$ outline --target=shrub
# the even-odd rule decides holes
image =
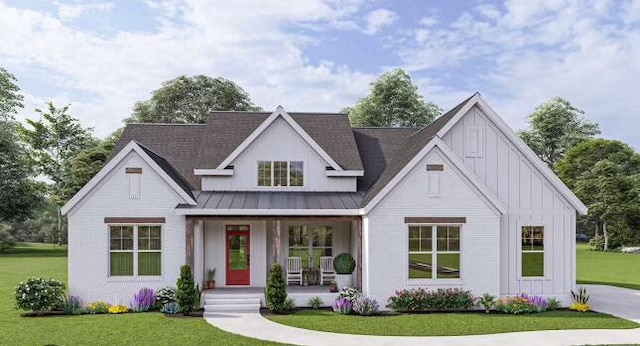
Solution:
[[[483,296],[478,299],[478,305],[482,306],[487,314],[490,313],[491,308],[496,304],[496,297],[490,294],[486,293]]]
[[[324,304],[323,300],[318,296],[314,296],[316,297],[312,297],[308,302],[308,304],[311,308],[312,309],[316,310],[323,306]]]
[[[590,311],[590,308],[588,304],[582,303],[573,303],[570,307],[571,310],[574,310],[580,312],[586,312]]]
[[[589,246],[595,250],[599,251],[603,251],[604,249],[605,240],[603,236],[595,236],[589,240]]]
[[[287,298],[286,287],[285,282],[283,278],[281,265],[278,263],[274,263],[270,271],[265,290],[265,294],[267,302],[267,308],[273,313],[282,313],[284,310],[284,305]]]
[[[560,301],[556,298],[555,297],[551,297],[547,299],[548,304],[547,306],[547,310],[550,311],[558,310],[561,306],[561,305]]]
[[[396,291],[396,295],[389,298],[387,307],[397,311],[414,312],[440,310],[468,310],[474,307],[475,299],[469,291],[463,290],[458,288],[438,289],[433,291],[429,291],[423,288]]]
[[[581,312],[586,312],[590,310],[588,303],[590,297],[587,293],[586,288],[580,286],[577,293],[572,290],[571,291],[572,296],[574,300],[574,304],[570,305],[570,309]]]
[[[68,295],[70,296],[66,296],[63,305],[63,310],[65,314],[70,315],[79,315],[85,312],[83,308],[79,297],[74,295]]]
[[[352,309],[352,304],[350,300],[346,298],[338,297],[334,302],[332,306],[332,308],[334,312],[346,315],[350,313]]]
[[[376,315],[379,311],[379,306],[378,302],[374,299],[369,297],[359,296],[353,303],[352,307],[353,311],[360,315],[365,316],[369,316]]]
[[[295,310],[296,306],[295,301],[293,300],[294,299],[289,297],[287,298],[286,298],[284,303],[283,306],[283,310],[286,311],[291,311]]]
[[[171,287],[164,287],[162,288],[156,292],[156,305],[159,309],[168,303],[171,303],[176,302],[176,289]]]
[[[524,314],[547,311],[548,300],[541,296],[533,296],[522,294],[522,295],[507,297],[499,299],[496,304],[496,309],[502,313],[513,314]]]
[[[342,253],[335,257],[334,262],[334,267],[336,274],[340,274],[344,275],[348,274],[352,274],[355,269],[356,264],[355,261],[351,255],[347,253]]]
[[[340,291],[339,296],[339,297],[343,298],[347,298],[353,304],[357,298],[361,297],[361,293],[355,288],[349,287],[345,287]]]
[[[135,312],[143,312],[147,311],[153,307],[155,303],[155,295],[153,289],[145,287],[140,289],[138,293],[134,294],[134,296],[130,304],[131,310]]]
[[[202,290],[199,285],[200,284],[196,284],[195,289],[194,299],[193,304],[194,307],[199,308],[201,307],[202,297]]]
[[[192,273],[191,269],[189,265],[183,265],[180,269],[180,276],[177,281],[176,300],[180,307],[180,309],[185,315],[192,311],[194,307],[194,302],[196,299],[196,290]]]
[[[108,303],[100,301],[96,301],[89,304],[88,304],[86,309],[87,313],[92,314],[104,314],[108,313],[110,306]]]
[[[165,304],[164,304],[161,309],[160,311],[163,313],[170,314],[176,314],[179,312],[180,308],[177,302],[169,302]]]
[[[15,247],[16,243],[15,239],[10,234],[8,231],[8,227],[7,227],[2,224],[0,224],[0,252],[4,252],[14,247]]]
[[[40,278],[30,278],[15,287],[16,309],[21,309],[27,311],[33,311],[40,316],[44,311],[51,310],[62,305],[64,301],[64,291],[65,287],[63,283],[57,280]]]
[[[115,305],[108,308],[108,313],[111,314],[120,314],[128,312],[128,308],[126,306],[122,305]]]

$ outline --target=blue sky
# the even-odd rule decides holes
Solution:
[[[587,113],[588,118],[600,123],[604,137],[620,139],[640,149],[640,133],[633,124],[640,119],[640,0],[605,0],[403,1],[327,0],[269,1],[257,0],[235,1],[169,0],[88,2],[62,1],[0,1],[0,65],[16,75],[26,101],[19,118],[34,117],[34,109],[51,100],[60,105],[70,103],[73,114],[102,137],[120,126],[136,101],[145,99],[164,81],[179,75],[203,74],[231,79],[248,91],[255,103],[269,110],[280,104],[292,111],[337,111],[366,95],[370,83],[382,73],[397,66],[409,71],[424,97],[447,110],[477,90],[515,130],[525,127],[524,118],[539,104],[555,96],[562,96]]]

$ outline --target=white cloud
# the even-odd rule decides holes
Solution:
[[[55,3],[58,8],[58,17],[63,21],[69,21],[78,18],[86,12],[99,12],[110,11],[113,7],[113,3],[88,3],[68,4],[56,2]]]
[[[371,35],[375,34],[385,27],[389,26],[397,20],[398,16],[393,12],[386,9],[377,9],[368,13],[365,18],[366,23],[362,31],[367,35]]]
[[[10,71],[12,66],[19,66],[21,70],[48,71],[40,77],[48,84],[52,84],[57,91],[49,95],[30,96],[21,117],[33,116],[33,106],[42,107],[45,100],[53,99],[62,104],[71,103],[74,114],[87,126],[94,127],[97,134],[103,136],[120,126],[122,119],[128,116],[135,101],[148,98],[151,90],[158,88],[161,82],[182,75],[202,74],[225,77],[235,81],[249,92],[255,103],[270,110],[280,103],[287,109],[318,111],[335,111],[352,103],[367,92],[369,83],[375,76],[328,62],[310,63],[302,50],[311,38],[285,31],[284,26],[308,23],[330,23],[347,19],[357,4],[317,0],[289,1],[274,1],[268,6],[263,6],[260,0],[238,2],[194,0],[182,3],[169,2],[153,3],[158,9],[170,8],[162,17],[154,33],[139,33],[120,31],[109,38],[74,28],[59,19],[38,11],[17,9],[0,2],[0,26],[7,29],[0,38],[0,59]],[[88,96],[80,102],[72,97],[77,92]],[[29,90],[23,90],[28,94],[34,94]]]

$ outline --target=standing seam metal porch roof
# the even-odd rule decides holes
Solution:
[[[176,208],[183,209],[271,209],[275,210],[280,209],[336,209],[340,210],[353,209],[359,209],[363,196],[361,193],[351,192],[305,192],[301,191],[297,192],[253,191],[248,192],[236,191],[195,191],[197,205],[191,205],[181,204]]]

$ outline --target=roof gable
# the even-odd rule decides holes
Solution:
[[[135,152],[179,195],[180,195],[187,204],[194,205],[197,203],[190,190],[184,186],[181,186],[181,182],[174,179],[178,178],[170,173],[170,165],[167,167],[160,167],[163,163],[163,159],[134,141],[131,141],[121,150],[81,189],[62,207],[61,211],[63,215],[68,213],[92,191],[112,170],[116,168],[121,161],[125,159],[130,152]]]

